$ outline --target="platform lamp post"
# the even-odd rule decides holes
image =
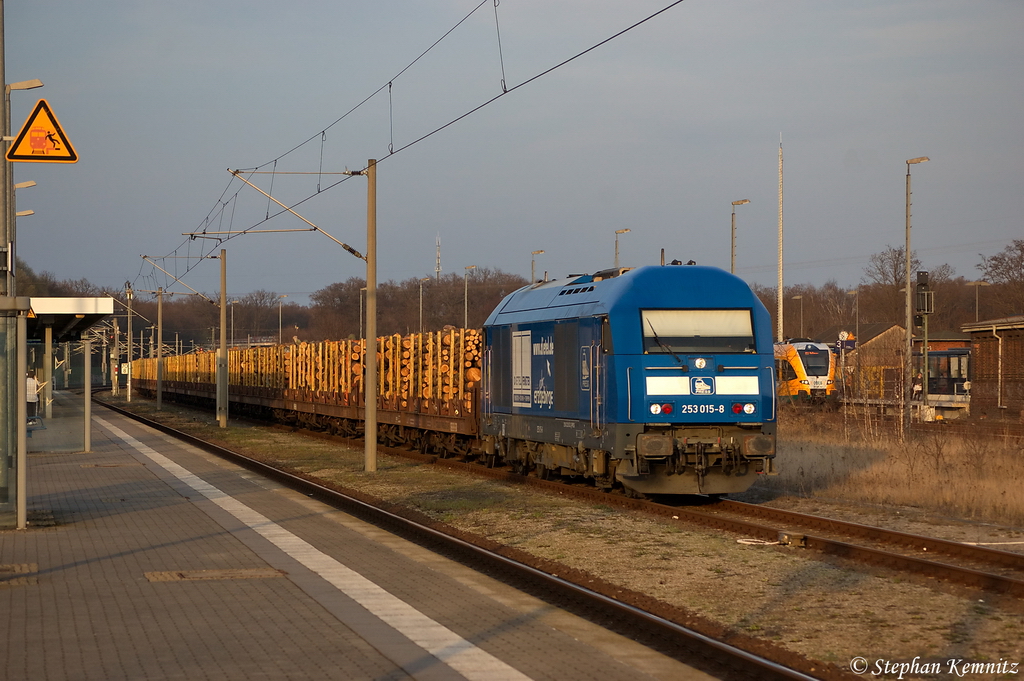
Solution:
[[[468,328],[468,277],[470,270],[475,269],[475,265],[465,267],[464,282],[464,324],[463,328]]]
[[[531,276],[530,285],[536,283],[535,268],[535,257],[540,254],[544,254],[546,252],[543,250],[536,250],[531,252]]]
[[[803,301],[803,295],[795,295],[797,296],[792,296],[791,300],[796,300],[800,301],[800,337],[803,338],[804,334]]]
[[[15,488],[16,520],[18,530],[27,528],[26,481],[27,434],[24,397],[26,369],[26,311],[10,310],[0,324],[6,340],[5,357],[0,368],[0,422],[2,430],[0,434],[4,441],[0,446],[0,476],[6,477],[11,469],[10,461],[14,460],[17,479]],[[12,184],[13,174],[10,162],[3,158],[0,162],[0,214],[3,221],[0,231],[0,241],[8,250],[6,257],[10,263],[0,285],[0,295],[9,298],[8,303],[16,303],[16,285],[14,274],[16,235]],[[0,148],[6,155],[10,139],[10,90],[34,89],[43,85],[38,79],[5,85],[4,109],[1,117],[3,143]],[[5,82],[3,8],[0,1],[0,82]]]
[[[279,305],[279,345],[283,344],[283,331],[282,333],[283,325],[282,323],[283,319],[283,310],[282,312],[283,299],[289,296],[285,294],[277,296]]]
[[[615,249],[614,266],[617,270],[619,267],[619,235],[632,231],[628,228],[623,229],[617,230],[615,232]]]
[[[738,205],[750,204],[750,200],[744,199],[742,200],[732,201],[731,238],[731,267],[730,272],[735,275],[736,253],[736,218],[735,207]]]
[[[980,280],[978,281],[967,282],[967,285],[975,287],[976,295],[976,303],[975,307],[976,317],[975,322],[980,321],[980,298],[979,294],[981,286],[991,286],[990,282]]]
[[[422,335],[423,329],[423,282],[428,281],[431,279],[430,277],[420,278],[419,285],[419,331]]]
[[[905,263],[905,336],[904,346],[905,358],[903,370],[903,384],[901,394],[902,411],[901,426],[901,438],[905,441],[910,429],[911,415],[910,401],[912,386],[912,337],[913,319],[911,273],[911,165],[929,161],[928,157],[923,156],[907,160],[906,189],[905,249],[904,253]]]

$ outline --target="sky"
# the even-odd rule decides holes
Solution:
[[[872,254],[905,243],[906,159],[927,156],[932,160],[912,167],[912,246],[926,269],[948,263],[958,275],[977,280],[979,262],[1024,236],[1024,123],[1024,4],[1016,0],[687,0],[560,67],[549,70],[672,4],[673,0],[494,0],[297,0],[287,3],[265,0],[104,0],[10,0],[4,1],[6,82],[41,79],[44,88],[11,93],[11,132],[16,135],[40,98],[45,98],[79,157],[77,164],[15,163],[15,182],[38,182],[17,192],[17,209],[35,211],[17,222],[17,254],[34,270],[111,287],[217,292],[219,262],[198,257],[226,249],[229,296],[264,290],[299,302],[332,283],[365,275],[365,264],[319,232],[295,231],[309,226],[230,174],[229,169],[262,170],[245,178],[330,235],[366,252],[367,179],[339,174],[377,159],[378,279],[433,277],[439,237],[442,273],[463,275],[471,264],[529,276],[533,250],[538,276],[593,272],[614,265],[616,229],[622,266],[657,264],[662,256],[730,269],[732,201],[750,199],[736,208],[736,273],[751,284],[777,285],[780,139],[783,152],[784,284],[857,286]],[[248,230],[263,230],[221,241],[182,234]],[[184,282],[162,275],[152,261]]]

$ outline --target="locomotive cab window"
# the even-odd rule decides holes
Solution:
[[[830,351],[826,349],[808,348],[798,350],[808,376],[828,376],[829,372],[830,355]]]
[[[751,310],[641,310],[645,354],[664,353],[756,353]]]

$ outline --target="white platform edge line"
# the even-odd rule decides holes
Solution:
[[[471,681],[531,681],[529,677],[473,644],[308,543],[144,444],[105,420],[94,416],[95,421],[137,451],[243,523],[367,609],[376,616]]]

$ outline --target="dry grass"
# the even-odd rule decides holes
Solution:
[[[943,432],[913,433],[904,444],[890,425],[855,422],[836,412],[826,413],[784,412],[780,416],[779,453],[780,476],[761,481],[760,491],[775,496],[783,494],[838,499],[860,503],[909,506],[963,518],[1024,527],[1024,466],[1024,440],[995,433],[967,437]]]

